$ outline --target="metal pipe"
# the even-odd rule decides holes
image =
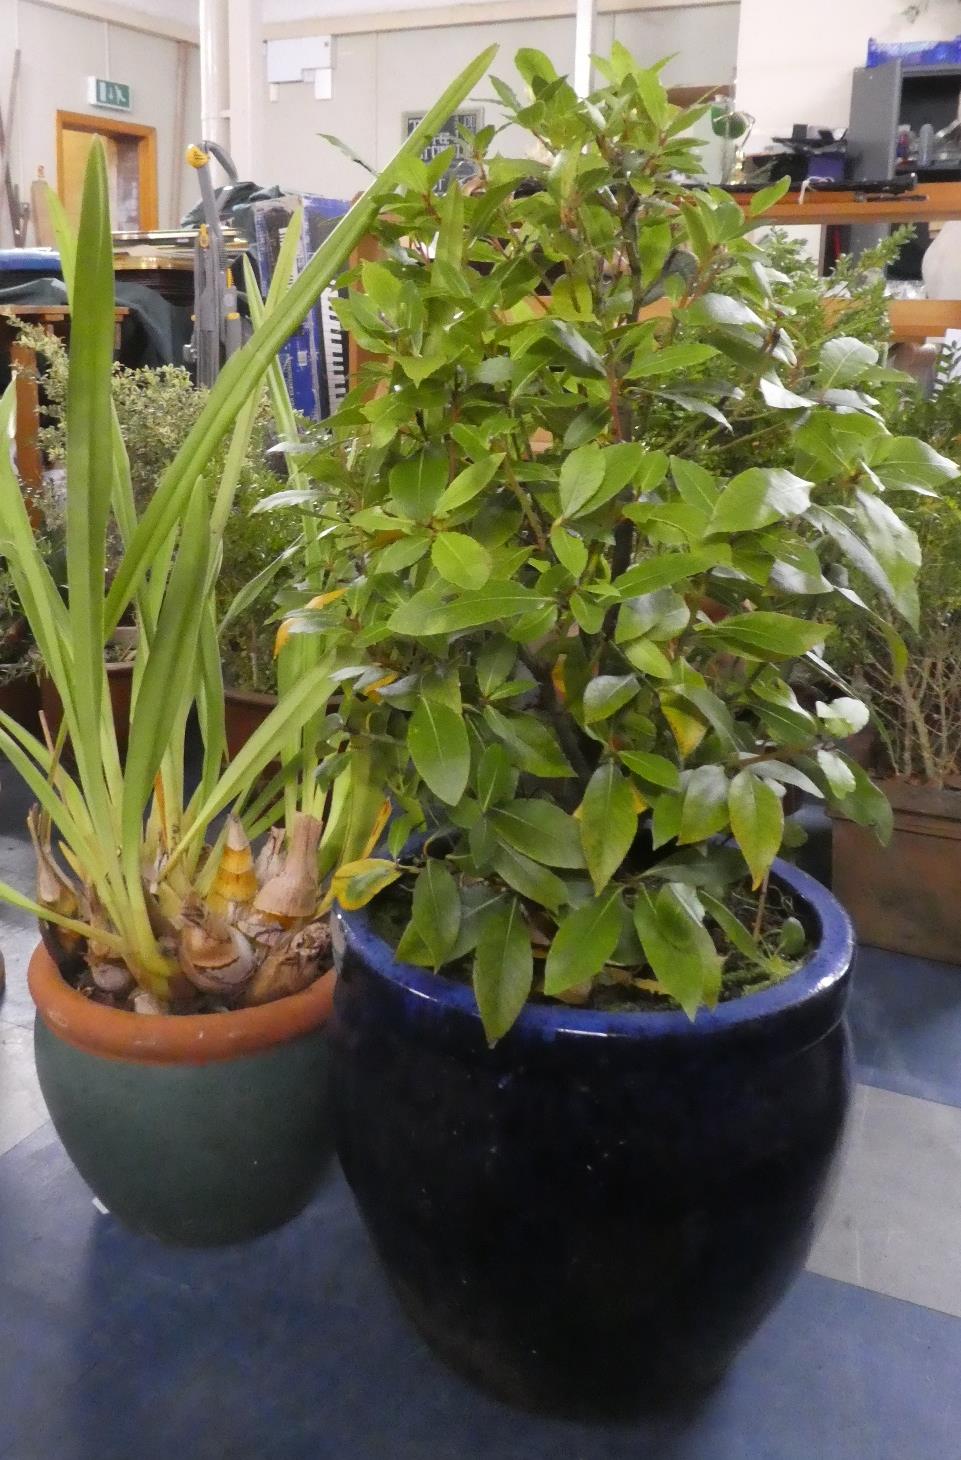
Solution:
[[[227,0],[229,20],[229,83],[230,151],[241,177],[256,181],[262,174],[264,59],[262,0]]]
[[[588,96],[592,88],[592,55],[594,47],[594,36],[596,16],[596,0],[576,0],[574,63],[573,75],[575,91],[579,97]]]
[[[201,108],[201,135],[229,148],[228,106],[229,96],[228,19],[227,0],[199,0]]]

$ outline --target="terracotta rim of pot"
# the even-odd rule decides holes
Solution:
[[[316,1031],[326,1023],[331,1011],[335,978],[333,970],[322,976],[305,990],[264,1005],[222,1013],[189,1015],[146,1015],[115,1009],[93,1002],[66,983],[42,942],[34,951],[28,969],[28,986],[39,1015],[54,1036],[85,1052],[110,1059],[152,1065],[205,1064],[263,1052]]]
[[[228,704],[232,702],[236,704],[248,705],[272,709],[278,702],[278,697],[274,694],[226,686],[225,691],[225,699]]]

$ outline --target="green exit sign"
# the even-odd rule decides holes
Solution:
[[[131,87],[127,84],[94,77],[88,77],[88,101],[92,105],[107,109],[131,111]]]

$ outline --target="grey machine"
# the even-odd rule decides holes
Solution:
[[[197,386],[211,387],[225,362],[244,343],[245,325],[238,310],[237,291],[230,264],[221,221],[220,211],[211,175],[211,156],[220,164],[232,184],[238,181],[236,168],[230,156],[217,143],[206,141],[187,149],[187,163],[197,171],[203,214],[195,246],[194,263],[194,327],[192,340],[186,350],[187,362],[195,367]]]

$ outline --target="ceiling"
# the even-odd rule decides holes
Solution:
[[[365,14],[415,10],[436,6],[440,0],[263,0],[264,20],[270,23],[302,19],[320,20],[326,17],[353,17]],[[118,0],[121,5],[126,4],[143,12],[188,24],[197,25],[199,13],[199,0]]]

